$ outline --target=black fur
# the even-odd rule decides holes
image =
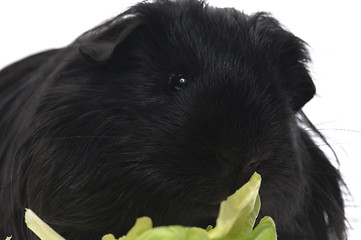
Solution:
[[[24,225],[24,208],[30,208],[67,239],[99,239],[104,234],[111,232],[118,236],[127,232],[138,216],[151,216],[156,225],[178,224],[204,227],[214,223],[218,210],[218,204],[248,180],[255,170],[264,177],[260,193],[262,202],[261,216],[269,215],[275,219],[280,240],[301,239],[313,240],[346,239],[342,196],[340,191],[341,177],[304,128],[323,138],[300,110],[314,96],[315,88],[307,69],[309,58],[304,42],[280,26],[276,20],[264,12],[249,16],[233,9],[219,9],[194,0],[173,1],[159,0],[154,2],[138,4],[114,19],[84,34],[66,48],[52,50],[29,57],[0,71],[0,155],[1,177],[0,236],[13,235],[15,239],[37,239]]]

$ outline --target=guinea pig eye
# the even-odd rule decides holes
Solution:
[[[180,75],[172,74],[170,77],[169,84],[169,88],[173,91],[181,91],[188,83],[188,81],[184,75],[178,74]]]

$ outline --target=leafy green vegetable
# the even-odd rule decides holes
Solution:
[[[174,226],[170,226],[168,227],[164,227],[154,228],[146,232],[145,232],[138,237],[137,240],[169,240],[173,239],[180,240],[209,240],[207,233],[204,229],[192,227]]]
[[[241,238],[241,240],[276,240],[277,238],[275,224],[271,217],[265,217],[263,218],[262,218],[260,222],[253,231]]]
[[[30,229],[42,240],[65,240],[65,238],[64,238],[57,233],[48,225],[39,218],[32,210],[26,208],[25,213],[25,221],[29,229]]]
[[[129,232],[124,236],[117,239],[111,234],[104,235],[101,240],[276,240],[277,236],[274,221],[269,217],[264,217],[257,226],[253,228],[260,209],[261,202],[258,194],[261,182],[261,176],[255,172],[250,180],[236,192],[221,203],[219,215],[214,228],[208,227],[205,229],[194,227],[172,226],[157,227],[153,228],[151,219],[147,217],[138,218],[135,224]],[[65,240],[47,225],[30,210],[27,210],[25,216],[26,222],[29,228],[43,240]]]
[[[138,236],[147,231],[152,229],[152,220],[148,217],[142,217],[137,219],[135,224],[130,230],[127,234],[127,235],[120,238],[118,239],[121,240],[133,240],[137,239]],[[116,239],[113,234],[108,234],[104,236],[103,235],[102,240],[116,240]]]
[[[226,239],[240,239],[247,234],[252,231],[256,218],[260,209],[260,200],[258,194],[259,189],[261,181],[261,177],[259,174],[255,173],[247,183],[232,195],[227,198],[227,200],[221,203],[219,215],[216,222],[216,227],[209,232],[210,238],[215,240]]]

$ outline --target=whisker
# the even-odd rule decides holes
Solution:
[[[308,148],[323,147],[326,146],[341,146],[347,143],[348,142],[334,142],[336,143],[325,144],[327,143],[319,144],[315,143],[315,145],[306,145],[303,147]]]
[[[320,129],[317,130],[321,131],[339,131],[348,132],[361,134],[361,131],[357,130],[350,129],[338,128],[324,128]]]
[[[332,120],[328,121],[315,124],[314,125],[314,126],[318,126],[323,125],[330,124],[342,121],[341,119],[337,120]]]

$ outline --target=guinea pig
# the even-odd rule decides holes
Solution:
[[[126,233],[138,217],[150,216],[156,225],[177,225],[205,227],[215,223],[220,203],[244,184],[256,170],[262,177],[260,217],[268,215],[275,220],[279,240],[311,240],[346,239],[344,205],[341,190],[343,182],[339,172],[320,149],[312,136],[326,140],[302,112],[302,107],[315,95],[315,87],[308,70],[310,59],[306,43],[281,26],[279,22],[267,13],[248,15],[231,8],[216,8],[195,0],[157,0],[137,4],[113,19],[81,35],[67,47],[46,51],[26,58],[0,71],[0,147],[1,184],[0,193],[0,238],[12,234],[14,239],[32,240],[38,238],[26,228],[24,221],[24,208],[30,208],[66,239],[100,239],[103,234],[111,233],[119,237]]]

